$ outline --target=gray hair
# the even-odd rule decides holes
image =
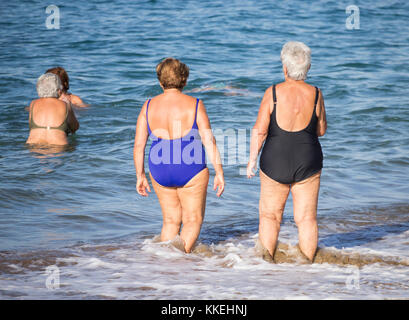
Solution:
[[[40,76],[37,81],[36,87],[38,95],[41,98],[50,98],[48,97],[58,98],[60,95],[59,89],[61,91],[62,87],[61,81],[58,75],[51,73],[47,73]]]
[[[288,77],[294,80],[304,80],[307,78],[307,74],[311,64],[311,50],[308,46],[301,42],[292,41],[284,44],[281,53],[281,59],[282,63],[287,69],[287,73]]]

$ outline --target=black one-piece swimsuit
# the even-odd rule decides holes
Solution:
[[[285,184],[290,184],[301,181],[319,172],[323,166],[323,156],[321,146],[316,132],[317,128],[318,119],[316,115],[316,106],[319,94],[318,88],[316,86],[316,94],[313,113],[307,127],[300,131],[292,132],[281,129],[277,124],[276,115],[276,107],[277,103],[276,92],[276,86],[273,84],[273,94],[274,108],[270,116],[270,122],[268,130],[268,134],[260,158],[260,168],[267,176],[276,181]]]

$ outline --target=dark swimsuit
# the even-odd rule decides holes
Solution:
[[[205,151],[198,131],[197,120],[196,122],[199,99],[196,102],[196,110],[194,122],[192,127],[188,134],[180,138],[172,139],[163,139],[158,137],[153,134],[150,128],[148,118],[148,110],[151,99],[149,99],[146,110],[146,116],[148,131],[152,142],[149,154],[149,170],[156,182],[165,187],[182,187],[186,184],[195,176],[200,172],[207,167],[206,164]]]
[[[68,115],[69,110],[68,109],[67,103],[65,103],[66,107],[66,113],[65,118],[62,124],[58,126],[55,127],[51,126],[40,126],[35,123],[33,117],[34,103],[31,108],[31,113],[29,121],[29,126],[30,130],[35,129],[45,129],[49,130],[52,129],[64,131],[67,135],[72,132],[71,128],[69,126],[67,121]]]
[[[309,123],[307,127],[300,131],[292,132],[281,129],[277,124],[276,115],[277,104],[276,91],[276,86],[273,84],[273,94],[274,108],[271,114],[267,137],[260,157],[260,168],[267,176],[276,181],[285,184],[290,184],[301,181],[319,172],[323,166],[323,156],[321,146],[316,132],[317,130],[318,117],[316,115],[316,106],[318,99],[319,91],[316,86],[316,94],[313,112]]]

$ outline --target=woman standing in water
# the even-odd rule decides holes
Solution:
[[[285,81],[267,89],[262,100],[256,122],[253,129],[250,150],[250,157],[246,174],[250,178],[255,175],[253,170],[257,168],[257,157],[263,144],[264,146],[260,159],[260,180],[261,184],[259,208],[259,239],[263,247],[268,250],[269,254],[273,257],[278,237],[282,217],[286,201],[291,190],[293,200],[294,218],[299,231],[299,246],[302,253],[312,262],[318,245],[317,206],[323,157],[318,137],[325,134],[327,126],[325,109],[323,96],[319,89],[304,82],[311,64],[311,52],[309,47],[300,42],[288,42],[282,47],[281,56]]]
[[[151,181],[160,203],[163,216],[163,225],[161,233],[161,241],[173,240],[179,233],[182,224],[180,235],[184,245],[185,252],[190,252],[199,235],[204,216],[209,174],[205,158],[205,150],[215,170],[214,187],[219,198],[224,190],[224,176],[219,154],[203,101],[181,93],[187,82],[189,71],[188,67],[177,59],[167,58],[156,66],[157,77],[162,88],[163,93],[145,102],[142,108],[137,121],[134,149],[134,161],[137,179],[136,189],[140,195],[147,196],[150,189],[144,168],[144,156],[148,135],[153,140],[149,154],[149,168]]]
[[[79,124],[73,111],[71,105],[58,99],[62,92],[60,78],[56,75],[51,73],[47,73],[39,77],[36,87],[38,93],[39,99],[34,100],[30,103],[29,110],[29,123],[30,133],[26,143],[31,144],[62,145],[68,144],[67,135],[74,132],[79,129]]]

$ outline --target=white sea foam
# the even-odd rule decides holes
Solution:
[[[107,248],[99,246],[79,246],[74,256],[57,258],[56,263],[60,272],[60,288],[53,290],[46,289],[45,283],[47,276],[41,268],[16,277],[0,278],[1,295],[5,298],[12,295],[23,298],[62,299],[86,298],[145,299],[351,299],[409,298],[408,289],[409,267],[402,265],[390,265],[381,263],[369,264],[359,267],[353,265],[321,264],[306,264],[290,263],[274,264],[266,261],[259,257],[255,248],[256,234],[249,234],[216,244],[208,245],[199,244],[192,254],[186,254],[171,241],[162,243],[155,239],[135,240]],[[346,251],[354,251],[358,254],[379,253],[378,250],[363,249],[358,247]],[[290,246],[290,251],[295,249]]]

